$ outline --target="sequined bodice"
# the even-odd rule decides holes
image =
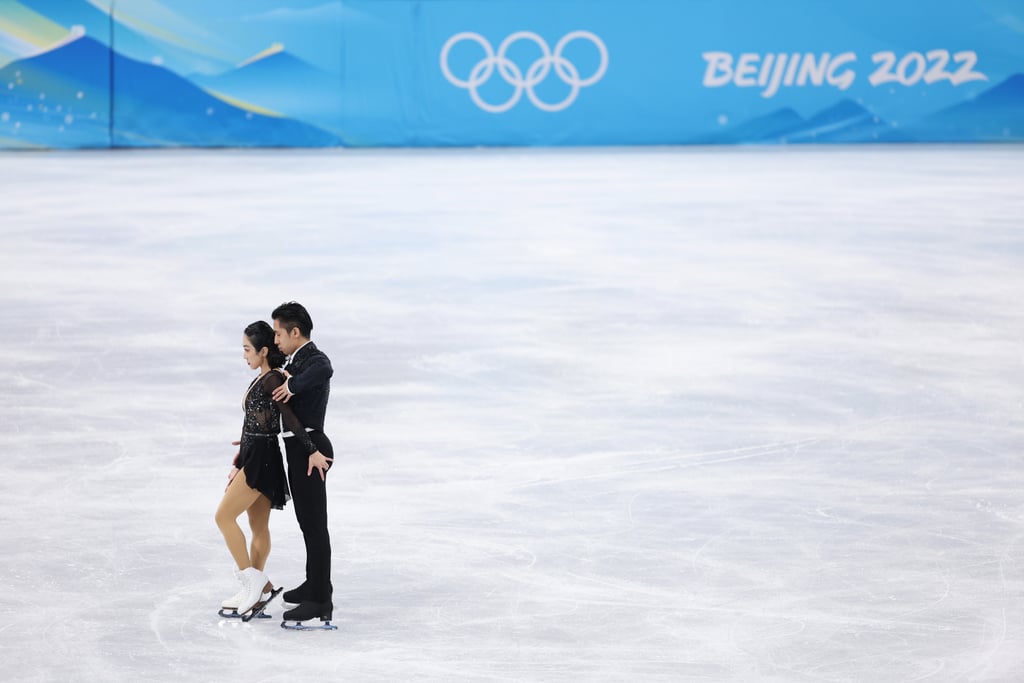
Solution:
[[[272,371],[255,379],[246,394],[243,401],[244,413],[243,432],[253,434],[276,434],[280,432],[281,412],[266,385],[272,383],[279,385],[280,381],[275,382],[268,376],[279,373]]]
[[[291,431],[308,453],[314,453],[317,449],[303,425],[288,404],[274,401],[272,396],[275,389],[285,383],[285,376],[277,370],[271,370],[252,382],[243,400],[244,413],[242,441],[263,435],[273,436],[280,433],[282,421],[286,430]]]

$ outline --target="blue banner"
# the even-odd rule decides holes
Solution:
[[[1024,5],[1019,2],[968,2],[941,0],[926,5],[865,0],[854,3],[823,3],[813,0],[765,3],[755,0],[658,1],[578,0],[448,0],[397,2],[350,0],[343,42],[346,50],[345,91],[370,95],[345,104],[345,135],[356,144],[387,145],[652,144],[766,142],[852,142],[965,140],[1019,140],[1024,138]]]
[[[1024,4],[1018,0],[937,1],[921,3],[722,0],[255,0],[175,0],[1,0],[0,5],[0,147],[221,146],[592,145],[972,141],[1024,141]]]

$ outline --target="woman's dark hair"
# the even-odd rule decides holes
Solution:
[[[310,338],[313,325],[311,318],[307,310],[299,303],[292,301],[281,304],[272,313],[272,319],[279,322],[284,329],[289,333],[296,327],[298,327],[302,336],[306,338]]]
[[[273,329],[266,321],[256,321],[245,328],[244,333],[257,352],[261,351],[264,347],[268,348],[268,361],[269,365],[272,369],[281,367],[284,363],[286,359],[285,354],[280,351],[274,341],[275,334]]]

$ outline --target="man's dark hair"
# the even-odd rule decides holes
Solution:
[[[283,328],[290,333],[295,327],[298,327],[301,335],[306,338],[310,338],[313,325],[311,318],[307,310],[299,303],[292,301],[280,305],[272,312],[272,319],[279,322]]]

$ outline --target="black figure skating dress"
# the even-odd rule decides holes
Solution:
[[[287,404],[275,402],[271,393],[286,380],[278,370],[272,370],[252,382],[243,400],[244,418],[238,459],[235,464],[243,472],[248,486],[261,492],[270,500],[272,508],[281,510],[290,498],[278,438],[281,422],[301,440],[309,441],[309,436]]]

